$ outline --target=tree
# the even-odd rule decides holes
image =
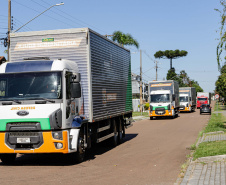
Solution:
[[[221,0],[220,3],[221,4],[223,8],[222,10],[216,9],[215,10],[219,12],[221,17],[221,21],[220,34],[219,42],[217,46],[217,61],[219,72],[221,68],[220,62],[221,60],[222,51],[226,49],[226,33],[225,29],[226,13],[226,4],[225,0]],[[226,59],[225,56],[224,59]]]
[[[187,85],[183,83],[183,81],[181,77],[181,75],[176,74],[175,69],[173,68],[171,69],[169,69],[167,75],[166,79],[169,80],[174,80],[178,82],[179,83],[179,87],[187,87]]]
[[[159,58],[159,59],[163,58],[166,59],[170,59],[170,69],[172,69],[172,59],[174,59],[182,57],[187,56],[188,52],[184,50],[181,50],[181,51],[177,49],[178,50],[169,50],[161,51],[161,50],[156,52],[154,55],[155,58]]]
[[[137,48],[139,48],[139,44],[131,35],[127,33],[128,34],[125,34],[120,31],[116,31],[113,33],[112,40],[117,42],[119,44],[123,46],[126,45],[133,45]]]
[[[190,79],[185,71],[185,70],[180,71],[180,72],[179,76],[178,73],[177,75],[174,68],[173,68],[169,70],[168,71],[166,79],[169,80],[174,80],[178,82],[179,83],[179,87],[194,87],[196,88],[196,92],[203,92],[203,90],[199,85],[197,81],[191,80]]]
[[[218,78],[218,79],[215,83],[216,88],[215,90],[218,94],[219,92],[219,95],[225,98],[226,98],[226,65],[225,65],[223,66],[222,66],[221,70],[221,74]]]
[[[191,80],[190,82],[191,86],[189,87],[195,87],[196,88],[196,92],[203,92],[203,90],[200,86],[197,81]]]

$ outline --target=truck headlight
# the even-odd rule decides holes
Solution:
[[[63,143],[54,143],[56,148],[56,149],[60,149],[63,148]]]
[[[62,133],[62,131],[56,131],[54,132],[53,130],[52,135],[52,137],[55,139],[59,140],[63,140]]]

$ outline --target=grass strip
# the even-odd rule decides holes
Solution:
[[[149,117],[149,116],[148,112],[142,112],[142,115],[141,114],[141,112],[133,112],[132,116],[134,117],[135,116],[143,116],[148,117]]]
[[[226,153],[226,141],[217,141],[213,142],[206,142],[199,144],[199,145],[194,154],[193,155],[193,160],[196,160],[197,158],[210,156],[221,155],[225,155]]]
[[[224,131],[225,133],[226,129],[226,125],[225,127],[226,119],[221,113],[215,114],[217,113],[213,113],[211,116],[211,117],[208,124],[204,130],[204,133],[219,131]]]

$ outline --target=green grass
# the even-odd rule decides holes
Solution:
[[[214,111],[219,111],[226,110],[226,102],[224,106],[221,102],[216,102],[214,106]]]
[[[226,141],[217,141],[213,142],[206,142],[199,144],[199,146],[196,150],[193,156],[193,160],[196,160],[197,158],[211,156],[219,155],[223,155],[226,154]]]
[[[204,133],[219,131],[224,131],[225,133],[226,129],[226,125],[225,127],[226,119],[221,113],[215,114],[214,112],[211,116],[211,117],[208,124],[204,130]]]
[[[141,112],[133,112],[133,116],[132,114],[133,118],[135,116],[141,116]],[[142,116],[149,117],[149,116],[148,112],[142,112]]]

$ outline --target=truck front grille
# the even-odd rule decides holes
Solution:
[[[165,113],[165,108],[156,108],[155,110],[155,114],[158,115],[164,115]]]

